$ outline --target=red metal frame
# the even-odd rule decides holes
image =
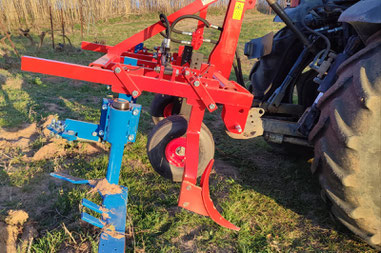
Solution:
[[[186,155],[184,175],[178,205],[199,214],[209,216],[217,223],[228,228],[237,230],[240,229],[223,218],[214,207],[209,195],[209,176],[213,163],[213,159],[209,164],[203,175],[200,187],[196,185],[199,156],[199,136],[205,110],[212,112],[216,110],[218,105],[223,105],[222,118],[228,131],[233,133],[240,134],[237,129],[244,129],[247,117],[252,104],[253,95],[237,83],[228,80],[233,62],[245,11],[254,7],[256,0],[231,0],[227,12],[219,41],[212,52],[208,63],[203,63],[200,69],[191,69],[186,65],[180,66],[182,52],[183,48],[180,47],[179,52],[173,54],[173,59],[171,63],[171,74],[165,71],[165,66],[161,65],[160,60],[161,56],[159,51],[157,58],[145,49],[135,52],[135,46],[166,29],[159,21],[115,46],[99,45],[87,42],[82,42],[82,49],[106,53],[103,57],[86,66],[26,56],[22,57],[22,70],[110,85],[113,92],[118,93],[129,94],[136,98],[144,91],[186,98],[186,102],[191,106],[191,112],[188,122],[188,127],[186,135]],[[194,0],[196,1],[167,17],[170,23],[181,16],[200,12],[200,17],[206,17],[208,7],[218,0]],[[193,44],[196,49],[201,46],[204,28],[204,24],[199,22]],[[137,66],[123,64],[125,57],[137,59]]]

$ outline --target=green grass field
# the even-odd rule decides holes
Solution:
[[[320,196],[320,190],[316,179],[311,175],[307,161],[311,157],[286,155],[281,149],[270,146],[261,138],[243,141],[230,139],[226,134],[218,112],[206,115],[205,122],[213,133],[216,144],[216,166],[211,178],[211,196],[226,218],[242,228],[237,233],[220,227],[210,220],[177,207],[177,201],[180,185],[161,178],[153,170],[148,160],[145,147],[148,133],[153,126],[148,110],[153,94],[144,94],[139,100],[143,107],[137,142],[126,147],[121,174],[121,184],[129,187],[128,212],[126,234],[127,241],[126,252],[376,252],[340,225],[332,221]],[[80,200],[85,197],[98,201],[97,197],[88,195],[89,187],[77,187],[51,179],[49,173],[55,171],[62,171],[88,179],[104,177],[108,159],[108,149],[90,154],[85,152],[86,147],[77,143],[65,144],[59,143],[55,154],[48,158],[40,160],[32,159],[38,150],[56,141],[45,136],[41,131],[41,122],[50,115],[56,115],[62,119],[68,118],[96,122],[100,115],[101,100],[108,92],[105,86],[30,73],[20,72],[20,61],[12,54],[12,48],[1,45],[1,56],[8,51],[8,57],[0,57],[0,127],[4,130],[0,130],[0,221],[4,220],[9,210],[22,209],[29,214],[29,223],[39,231],[30,247],[30,252],[96,252],[100,230],[80,221]],[[84,39],[88,41],[103,41],[112,46],[157,20],[157,14],[149,16],[137,16],[110,20],[91,26]],[[59,52],[52,50],[48,40],[41,50],[37,52],[24,37],[13,36],[13,40],[21,54],[83,64],[87,64],[98,58],[100,54],[71,49],[66,49]],[[273,17],[257,13],[249,13],[246,18],[241,35],[239,47],[242,51],[244,43],[251,39],[279,29],[283,25],[271,23]],[[35,133],[9,140],[1,131],[16,132],[34,123],[38,124]],[[68,35],[75,46],[79,48],[79,29]],[[214,13],[209,19],[215,24],[221,24],[223,20],[222,14]],[[253,63],[245,59],[243,63],[246,80]],[[145,44],[149,47],[159,45],[162,41],[159,35]],[[202,53],[209,54],[211,46],[201,48]],[[18,145],[25,138],[27,145]]]

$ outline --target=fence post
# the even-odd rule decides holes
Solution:
[[[64,15],[62,7],[61,9],[61,14],[62,32],[63,43],[65,46],[65,30]]]
[[[83,40],[83,25],[84,21],[83,16],[83,1],[81,0],[80,3],[80,18],[81,34],[81,40]]]
[[[53,49],[55,49],[54,34],[53,18],[52,13],[52,9],[50,5],[49,7],[50,18],[51,28],[52,41],[52,45]]]

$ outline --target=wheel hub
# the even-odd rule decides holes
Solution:
[[[177,167],[184,167],[185,165],[185,157],[186,143],[186,139],[185,137],[182,137],[171,140],[166,147],[165,152],[166,159],[167,159],[169,163]]]

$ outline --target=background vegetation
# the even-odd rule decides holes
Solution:
[[[0,19],[6,26],[9,30],[11,29],[43,28],[49,27],[50,23],[50,13],[55,23],[60,23],[64,21],[68,27],[72,27],[76,24],[82,24],[87,27],[94,24],[98,21],[116,17],[127,16],[138,13],[164,12],[169,13],[180,8],[185,6],[194,0],[0,0]],[[258,9],[264,12],[269,11],[265,0],[257,0]],[[212,6],[218,9],[225,8],[230,0],[220,0]],[[286,0],[279,0],[280,4],[286,5]]]

